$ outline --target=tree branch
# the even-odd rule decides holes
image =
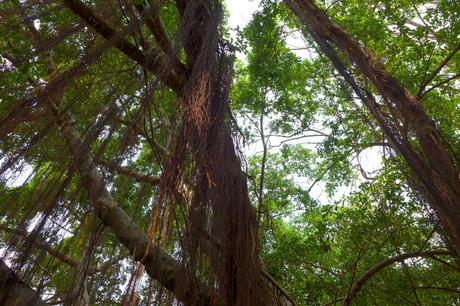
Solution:
[[[151,50],[148,56],[144,55],[137,47],[125,39],[115,41],[114,46],[126,55],[146,69],[152,72],[170,88],[177,92],[180,91],[182,84],[181,74],[167,69],[168,65],[162,55],[155,49]],[[89,6],[78,0],[64,0],[64,4],[74,13],[87,23],[92,28],[99,34],[108,40],[117,35],[117,32],[105,21],[92,10]]]
[[[97,163],[112,171],[114,171],[131,178],[138,182],[142,182],[150,184],[155,186],[159,184],[160,180],[160,177],[147,175],[142,174],[137,172],[131,168],[127,167],[121,166],[113,162],[105,160],[98,158],[96,158]]]
[[[149,276],[161,283],[164,287],[173,293],[179,301],[186,302],[192,300],[198,300],[200,305],[209,305],[210,299],[208,292],[204,285],[198,284],[198,290],[193,285],[184,270],[183,266],[172,257],[161,249],[158,245],[153,245],[147,236],[133,221],[111,196],[105,185],[102,178],[96,170],[94,158],[91,153],[84,149],[80,134],[74,126],[74,120],[70,113],[66,112],[63,116],[59,116],[56,105],[50,104],[50,106],[57,118],[57,122],[61,132],[67,142],[73,157],[74,165],[80,174],[83,187],[88,190],[91,204],[104,224],[111,228],[120,242],[129,250],[135,260],[143,264]]]
[[[149,238],[133,221],[111,196],[102,178],[95,167],[95,158],[84,143],[80,134],[75,125],[71,112],[67,110],[60,114],[58,107],[66,97],[62,94],[65,86],[52,96],[38,94],[37,99],[47,105],[49,110],[53,115],[63,137],[68,144],[73,160],[73,165],[80,175],[82,184],[89,194],[90,203],[103,223],[111,228],[118,240],[127,248],[134,259],[143,264],[149,276],[158,281],[161,285],[174,294],[179,301],[189,304],[197,303],[201,305],[210,305],[211,299],[207,287],[200,283],[192,283],[182,264],[164,251],[157,245],[153,245]],[[68,0],[66,3],[81,5],[85,9],[92,11],[79,1]],[[56,71],[51,63],[46,63],[48,72]],[[99,21],[89,18],[96,26],[100,26]],[[61,76],[55,78],[60,80]]]
[[[171,56],[175,53],[172,47],[172,45],[165,28],[163,23],[158,13],[158,10],[153,10],[152,14],[148,15],[145,22],[149,30],[154,37],[158,44],[166,55]],[[140,14],[144,13],[145,11],[144,5],[140,4],[136,4],[134,5]]]
[[[378,263],[366,271],[353,285],[349,291],[348,295],[343,299],[342,304],[344,306],[351,305],[351,302],[355,296],[359,293],[365,283],[371,279],[376,273],[382,270],[386,267],[392,264],[397,262],[401,262],[407,259],[417,257],[428,257],[432,258],[438,255],[452,255],[449,251],[443,250],[437,251],[431,251],[415,252],[403,254],[388,258]]]
[[[440,218],[450,239],[455,247],[457,254],[460,254],[460,217],[458,213],[458,202],[460,190],[459,170],[456,161],[432,118],[429,117],[416,97],[385,69],[384,65],[365,47],[341,27],[335,23],[316,5],[314,0],[284,0],[284,2],[308,29],[315,36],[320,38],[323,42],[321,48],[329,42],[337,46],[355,67],[375,86],[389,110],[397,113],[400,119],[392,114],[383,113],[379,106],[367,103],[365,98],[366,105],[384,130],[387,138],[394,144],[401,143],[397,147],[420,181],[421,187],[427,190],[426,197]],[[398,130],[390,130],[389,125],[393,128],[400,129],[401,123],[407,126],[415,136],[420,146],[422,155],[415,151],[414,147],[403,134],[397,139]]]
[[[164,25],[160,17],[158,4],[155,2],[150,2],[149,6],[155,6],[150,8],[147,14],[145,21],[147,27],[151,33],[166,56],[169,61],[168,64],[172,65],[175,69],[176,73],[181,74],[185,73],[186,68],[179,60],[175,51],[172,45]],[[146,12],[144,4],[134,4],[137,10],[141,15]]]
[[[39,240],[41,239],[36,239],[34,242],[35,246],[40,249],[45,251],[51,255],[58,259],[62,262],[72,267],[78,267],[79,261],[63,253],[47,244]],[[30,233],[25,230],[20,229],[16,228],[11,228],[3,224],[0,224],[0,230],[9,233],[25,238],[29,237]]]
[[[427,92],[423,93],[426,87],[436,76],[449,62],[458,51],[460,51],[460,42],[452,51],[428,77],[425,81],[421,84],[417,94],[417,98],[420,99]]]
[[[79,267],[80,263],[79,261],[63,253],[49,245],[40,241],[35,240],[34,246],[41,250],[45,251],[59,260],[73,268]],[[115,264],[119,261],[129,256],[129,254],[121,254],[105,262],[99,263],[89,268],[89,275],[97,273],[102,273],[106,271],[111,265]],[[10,228],[3,224],[0,224],[0,230],[9,233],[22,237],[26,239],[30,236],[30,233],[25,230],[23,230],[16,228]]]
[[[425,91],[418,96],[418,99],[422,99],[426,94],[435,89],[451,81],[452,80],[460,78],[460,73],[458,73],[434,85],[430,88]]]

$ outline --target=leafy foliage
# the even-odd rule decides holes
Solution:
[[[70,111],[87,148],[97,159],[97,165],[114,199],[141,229],[149,230],[160,200],[165,200],[169,208],[158,213],[158,234],[151,240],[162,246],[175,259],[192,260],[184,257],[184,234],[187,227],[193,177],[181,182],[183,203],[162,198],[161,188],[145,179],[155,180],[162,174],[175,148],[185,116],[180,99],[155,76],[114,48],[103,47],[105,40],[59,3],[52,2],[35,5],[33,1],[0,2],[0,10],[7,18],[0,21],[0,176],[0,246],[23,279],[52,303],[59,303],[71,298],[81,264],[90,267],[110,263],[105,269],[86,275],[86,287],[93,305],[118,305],[134,291],[141,304],[156,302],[166,305],[178,302],[157,282],[138,277],[133,285],[138,266],[129,256],[112,231],[102,226],[82,185],[84,178],[76,172],[69,148],[51,114],[37,99],[37,90],[52,82],[58,74],[71,71],[59,111]],[[268,0],[262,2],[249,23],[230,37],[232,31],[221,25],[222,38],[241,55],[234,68],[229,126],[246,141],[243,148],[251,202],[257,215],[261,257],[266,269],[298,305],[339,304],[357,279],[373,266],[388,258],[411,252],[450,248],[442,227],[419,190],[414,189],[411,170],[392,148],[373,118],[283,4]],[[435,121],[454,156],[460,156],[460,100],[458,79],[460,68],[459,44],[460,30],[460,7],[456,1],[394,0],[346,0],[342,1],[318,1],[329,16],[375,53],[389,71],[421,101],[425,110]],[[425,258],[413,258],[390,265],[369,279],[354,300],[355,305],[452,305],[460,303],[458,260],[449,255]],[[134,12],[134,5],[145,5],[151,1],[89,1],[106,21],[123,30],[141,15]],[[180,8],[171,0],[161,5],[160,18],[174,48],[179,45]],[[145,54],[161,47],[143,23],[124,37]],[[187,61],[187,52],[177,47],[177,57],[181,65]],[[51,254],[34,240],[58,250],[60,255]],[[184,162],[185,172],[197,165],[187,158]],[[78,262],[73,266],[63,261],[62,254]],[[95,61],[90,55],[99,48],[105,48]],[[51,73],[46,61],[51,61],[57,70]],[[205,272],[207,263],[198,261],[198,265]],[[15,234],[12,229],[25,231],[26,235]],[[41,38],[34,37],[35,30]]]

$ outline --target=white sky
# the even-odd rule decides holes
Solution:
[[[259,0],[247,1],[249,0],[227,0],[226,5],[230,13],[229,21],[229,27],[233,29],[238,26],[243,27],[251,20],[252,14],[256,11],[259,6],[260,2]]]

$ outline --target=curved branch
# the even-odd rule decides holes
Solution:
[[[372,278],[375,274],[391,264],[398,262],[402,262],[409,258],[422,257],[428,257],[432,258],[437,255],[452,255],[449,251],[443,250],[436,251],[427,251],[406,253],[388,258],[378,263],[366,271],[353,285],[349,291],[348,295],[343,299],[342,304],[344,306],[351,305],[353,299],[359,292],[362,288],[364,284]]]

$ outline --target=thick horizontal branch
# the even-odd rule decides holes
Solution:
[[[147,183],[153,185],[158,185],[160,181],[160,177],[141,174],[131,168],[122,166],[110,161],[99,159],[97,159],[97,162],[106,168],[110,170],[126,176],[131,178],[138,182],[142,182]]]
[[[430,251],[414,252],[403,254],[388,258],[378,263],[366,271],[353,285],[350,289],[348,294],[346,298],[342,300],[342,305],[345,306],[351,305],[351,302],[355,296],[359,293],[365,283],[371,279],[376,273],[382,270],[386,267],[394,263],[398,262],[402,262],[410,258],[421,257],[434,257],[440,255],[452,255],[449,251],[443,250],[437,251]]]
[[[44,302],[36,292],[22,281],[16,274],[13,270],[11,270],[3,260],[0,260],[0,305],[17,305],[40,306],[44,306],[49,304]]]

